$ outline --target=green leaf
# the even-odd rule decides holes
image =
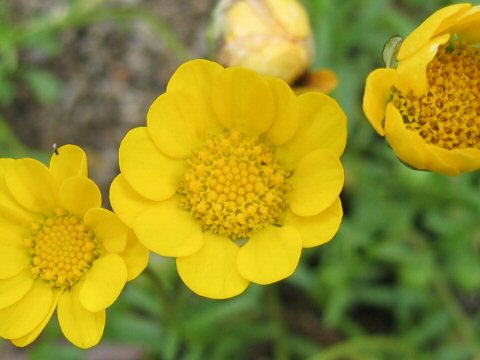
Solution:
[[[49,72],[42,70],[32,69],[28,69],[23,75],[26,82],[29,88],[33,93],[33,94],[38,101],[43,104],[50,104],[56,101],[60,94],[61,87],[61,83],[59,79],[53,74]]]

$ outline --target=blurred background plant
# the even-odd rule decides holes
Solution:
[[[244,294],[232,300],[214,301],[196,297],[180,283],[172,260],[153,257],[150,268],[136,281],[128,285],[121,297],[110,309],[104,338],[99,346],[87,351],[77,349],[63,341],[54,321],[35,344],[23,350],[14,349],[7,341],[0,342],[0,359],[177,359],[188,360],[283,359],[333,360],[408,359],[465,360],[480,359],[480,176],[479,172],[453,177],[414,171],[401,164],[368,124],[360,109],[366,75],[381,64],[382,46],[392,34],[406,35],[436,9],[455,2],[444,0],[343,0],[305,0],[304,4],[311,18],[316,54],[312,68],[329,67],[337,74],[340,83],[332,95],[344,108],[349,118],[349,141],[343,160],[346,171],[346,185],[342,196],[345,218],[338,234],[331,242],[319,248],[304,251],[301,263],[294,276],[274,286],[252,287]],[[163,90],[170,74],[186,58],[200,56],[206,51],[202,41],[214,1],[137,0],[102,2],[81,1],[69,2],[48,0],[42,3],[42,11],[20,16],[16,13],[20,3],[2,1],[1,5],[0,40],[0,98],[1,104],[0,155],[17,157],[39,155],[50,151],[52,139],[62,143],[73,142],[86,147],[91,160],[93,177],[104,177],[105,191],[115,172],[117,146],[126,129],[142,124],[148,106]]]

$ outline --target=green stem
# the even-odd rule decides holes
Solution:
[[[144,272],[149,278],[154,288],[158,295],[159,301],[160,299],[162,317],[167,323],[171,319],[171,315],[174,314],[172,310],[174,307],[171,297],[165,286],[163,282],[157,274],[151,267],[147,267]]]
[[[386,351],[398,354],[403,354],[405,359],[411,359],[416,358],[411,348],[409,347],[403,342],[396,339],[385,336],[368,336],[370,337],[358,338],[344,341],[328,348],[321,353],[309,359],[310,360],[332,360],[344,358],[359,360],[371,358],[366,354],[362,354],[362,351]]]
[[[274,342],[274,360],[289,360],[288,340],[287,331],[284,320],[280,301],[277,287],[274,285],[270,285],[267,289],[267,310],[274,324],[275,333]]]

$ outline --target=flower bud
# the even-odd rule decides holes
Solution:
[[[214,15],[215,37],[220,40],[220,48],[218,52],[218,61],[227,66],[243,66],[256,71],[263,75],[278,77],[291,84],[305,72],[311,64],[313,57],[313,45],[309,20],[306,12],[298,0],[222,0],[219,4]]]

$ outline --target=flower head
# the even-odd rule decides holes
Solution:
[[[262,0],[258,1],[244,0],[224,0],[219,2],[217,9],[214,13],[215,37],[221,37],[221,44],[218,58],[225,66],[243,66],[254,70],[263,75],[274,76],[291,83],[304,74],[313,61],[313,48],[311,30],[307,13],[299,1],[295,0]]]
[[[217,64],[202,59],[184,63],[171,78],[166,93],[157,98],[147,113],[147,126],[132,129],[122,141],[119,152],[121,174],[112,183],[110,197],[113,208],[120,218],[133,228],[140,241],[159,255],[175,257],[180,278],[196,293],[211,298],[228,298],[242,293],[250,283],[267,284],[286,278],[295,270],[303,247],[313,247],[329,241],[337,231],[343,215],[339,195],[343,185],[343,169],[339,160],[346,143],[346,116],[335,101],[322,93],[309,93],[296,97],[286,83],[276,78],[264,77],[244,68],[223,68]]]
[[[84,152],[78,146],[66,145],[59,148],[57,154],[52,155],[49,168],[34,159],[27,158],[16,160],[4,158],[0,160],[0,336],[11,340],[16,346],[26,346],[37,338],[56,309],[60,326],[65,336],[78,347],[86,348],[97,344],[102,335],[105,323],[105,309],[115,301],[127,281],[136,277],[145,267],[148,260],[148,250],[137,241],[135,236],[113,212],[101,208],[101,194],[96,184],[87,177],[87,160]]]
[[[400,43],[392,63],[396,67],[375,70],[367,77],[363,106],[364,112],[375,130],[387,140],[400,160],[415,168],[453,175],[466,171],[472,171],[480,168],[480,52],[478,46],[480,42],[480,7],[467,4],[458,4],[443,8],[432,15]]]

